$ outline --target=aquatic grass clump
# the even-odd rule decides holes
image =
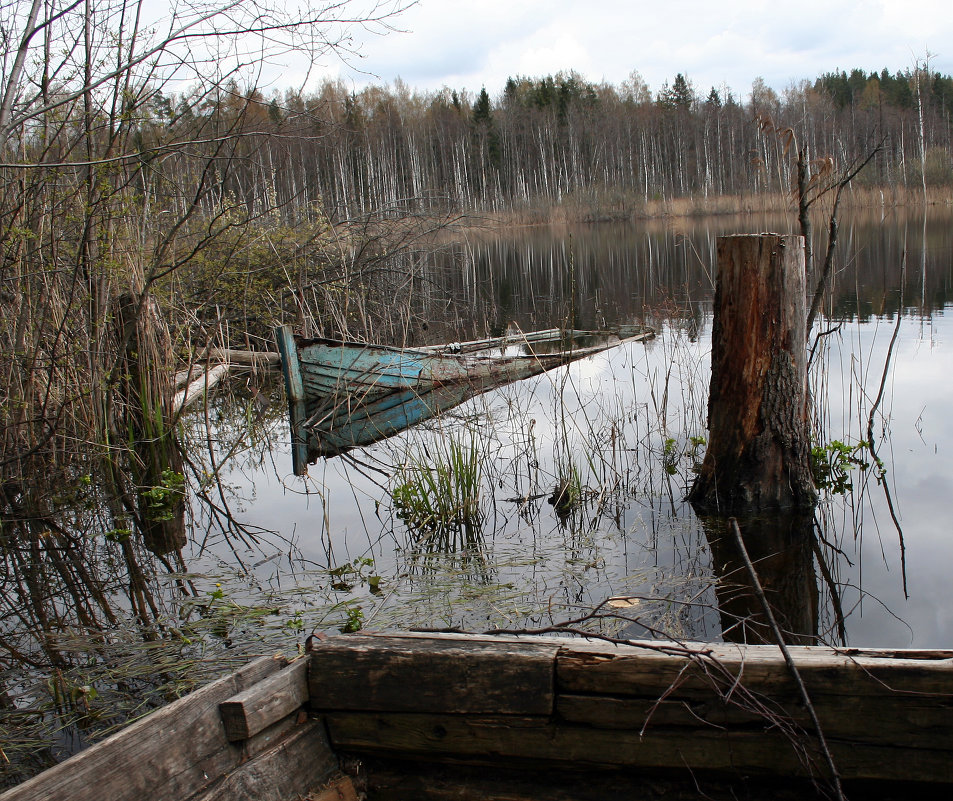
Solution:
[[[559,472],[559,478],[553,493],[548,500],[559,518],[567,517],[571,512],[579,507],[583,500],[584,489],[579,469],[574,462],[570,461],[567,465],[561,466]]]
[[[423,535],[446,537],[462,530],[478,529],[483,520],[480,508],[483,477],[483,461],[476,434],[472,432],[467,441],[451,436],[409,452],[406,460],[395,472],[395,483],[390,492],[396,515],[410,528]]]

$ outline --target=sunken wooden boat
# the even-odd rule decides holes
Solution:
[[[598,639],[406,633],[337,636],[314,642],[310,653],[292,662],[266,657],[177,701],[0,796],[0,801],[36,801],[53,798],[122,801],[291,801],[295,799],[530,799],[755,798],[831,797],[831,772],[790,670],[777,647],[647,641],[611,642]],[[953,651],[917,651],[788,646],[794,665],[808,692],[848,798],[948,798],[953,786]]]
[[[477,395],[607,350],[624,342],[643,340],[655,335],[650,329],[632,326],[610,332],[593,332],[553,329],[447,345],[417,348],[400,348],[328,339],[307,339],[294,335],[289,326],[283,326],[276,333],[290,410],[294,475],[303,475],[318,458],[335,456],[354,448],[369,445],[451,409]]]

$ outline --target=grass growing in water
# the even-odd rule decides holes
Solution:
[[[567,516],[581,504],[583,496],[583,487],[579,470],[574,462],[569,462],[569,464],[560,470],[560,477],[553,493],[548,500],[553,506],[558,517]]]
[[[397,516],[418,533],[451,543],[458,532],[478,528],[482,521],[480,506],[483,476],[482,457],[476,435],[471,433],[467,440],[452,436],[419,447],[409,453],[406,461],[397,468],[391,495]]]

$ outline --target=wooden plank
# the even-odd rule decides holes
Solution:
[[[793,742],[776,729],[731,731],[700,728],[687,738],[683,729],[655,729],[643,735],[631,730],[609,730],[557,724],[540,717],[439,715],[337,712],[325,716],[333,748],[354,753],[387,754],[413,758],[478,760],[486,764],[497,764],[501,760],[543,760],[555,765],[589,768],[605,766],[656,769],[684,769],[796,776],[824,775],[825,771],[810,737]],[[953,782],[953,754],[948,750],[886,746],[827,740],[842,777],[849,780],[881,780]],[[811,761],[804,761],[805,754],[811,754]]]
[[[766,724],[764,715],[723,700],[715,695],[688,697],[677,695],[661,700],[657,698],[621,698],[587,695],[556,694],[556,714],[558,721],[607,729],[627,729],[638,731],[660,727],[683,727],[693,729],[706,727],[753,726]],[[784,710],[778,709],[777,714],[784,714]]]
[[[270,749],[245,762],[223,777],[213,786],[189,801],[283,801],[301,797],[311,789],[321,786],[339,769],[338,759],[329,746],[323,721],[311,719],[294,730]]]
[[[279,670],[286,664],[286,660],[264,657],[146,716],[108,738],[1,795],[0,801],[47,801],[51,799],[69,799],[73,801],[140,801],[188,798],[239,764],[242,758],[241,749],[230,744],[225,737],[218,708],[219,703]]]
[[[630,801],[693,801],[738,801],[742,799],[770,799],[774,801],[806,801],[823,797],[808,780],[701,773],[687,770],[660,772],[646,770],[604,769],[583,771],[522,762],[517,766],[494,765],[490,771],[484,766],[364,757],[361,764],[366,772],[368,796],[376,801],[497,801],[607,801],[612,798]],[[906,784],[901,799],[910,799],[911,788]],[[850,795],[851,798],[866,798],[870,795]]]
[[[528,643],[556,646],[567,652],[577,652],[611,656],[625,656],[642,653],[655,653],[682,656],[687,653],[729,663],[746,659],[751,662],[774,662],[783,659],[777,645],[745,645],[729,642],[713,642],[631,639],[622,643],[595,637],[588,638],[565,635],[549,635],[537,636],[526,634],[502,635],[447,632],[443,633],[402,631],[390,633],[386,636],[411,639],[444,640],[461,642],[495,642]],[[898,649],[810,646],[787,646],[797,661],[841,663],[846,658],[861,664],[883,664],[882,660],[908,664],[942,664],[953,665],[953,649]]]
[[[463,713],[534,714],[549,715],[553,708],[553,675],[556,646],[522,642],[463,642],[440,638],[411,638],[376,636],[334,637],[318,645],[312,653],[309,681],[310,701],[313,710],[346,709]]]
[[[286,668],[219,704],[226,737],[231,741],[245,740],[292,713],[308,701],[307,671],[308,663],[306,659],[298,659]]]
[[[739,682],[752,691],[794,695],[795,687],[778,648],[771,646],[734,646],[727,644],[699,648],[692,657],[658,651],[659,643],[625,646],[589,641],[563,646],[557,659],[556,679],[559,689],[568,693],[647,696],[663,694],[676,684],[682,689],[732,686]],[[810,693],[826,693],[842,697],[885,696],[898,693],[935,695],[939,699],[953,697],[953,659],[945,652],[938,652],[936,658],[907,658],[902,651],[869,655],[856,649],[850,656],[832,649],[790,645],[789,650]]]
[[[292,463],[294,475],[306,475],[308,457],[307,434],[303,427],[307,416],[304,387],[296,343],[290,326],[285,325],[277,328],[276,337],[289,405],[291,424]]]
[[[811,733],[813,724],[798,698],[793,695],[785,699],[760,697],[747,700],[737,694],[727,701],[714,694],[684,697],[677,692],[661,701],[655,698],[617,698],[583,695],[557,695],[556,710],[559,721],[607,729],[626,729],[651,732],[659,728],[683,727],[685,737],[691,737],[693,730],[703,728],[765,728],[771,726],[771,715]],[[861,743],[947,750],[953,755],[953,702],[942,703],[931,697],[904,696],[884,697],[863,697],[852,700],[846,715],[843,696],[818,696],[812,701],[826,737]],[[751,708],[751,702],[765,705],[762,711]]]

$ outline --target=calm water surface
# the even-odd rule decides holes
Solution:
[[[321,462],[303,479],[292,477],[286,421],[278,420],[228,461],[225,471],[234,515],[254,531],[256,539],[199,537],[189,565],[205,580],[222,582],[232,594],[276,604],[291,630],[333,629],[355,620],[367,627],[535,627],[576,617],[611,597],[628,596],[627,620],[603,621],[603,630],[641,637],[649,629],[680,637],[720,639],[723,627],[716,606],[711,548],[701,523],[683,499],[704,449],[716,235],[769,230],[792,232],[789,219],[727,218],[663,224],[529,230],[512,236],[479,238],[457,246],[437,273],[461,320],[459,329],[419,331],[420,340],[464,337],[513,320],[526,330],[569,324],[582,328],[647,321],[660,335],[648,344],[628,343],[570,366],[474,399],[441,418],[354,454]],[[824,642],[840,642],[839,617],[850,645],[949,647],[953,641],[953,532],[944,506],[953,495],[953,416],[949,400],[953,374],[953,329],[948,310],[953,299],[953,217],[945,210],[920,219],[879,213],[844,219],[835,283],[811,371],[818,444],[840,441],[852,447],[866,438],[869,418],[883,383],[882,398],[873,413],[874,444],[884,469],[852,467],[844,494],[821,493],[805,605],[817,594],[816,634]],[[478,525],[436,532],[408,526],[395,509],[391,493],[416,465],[433,464],[450,441],[478,449],[481,484]],[[580,503],[559,514],[549,499],[561,482],[571,479],[581,488]],[[230,449],[237,435],[224,423],[217,430],[219,454]],[[210,522],[197,511],[199,531]]]

